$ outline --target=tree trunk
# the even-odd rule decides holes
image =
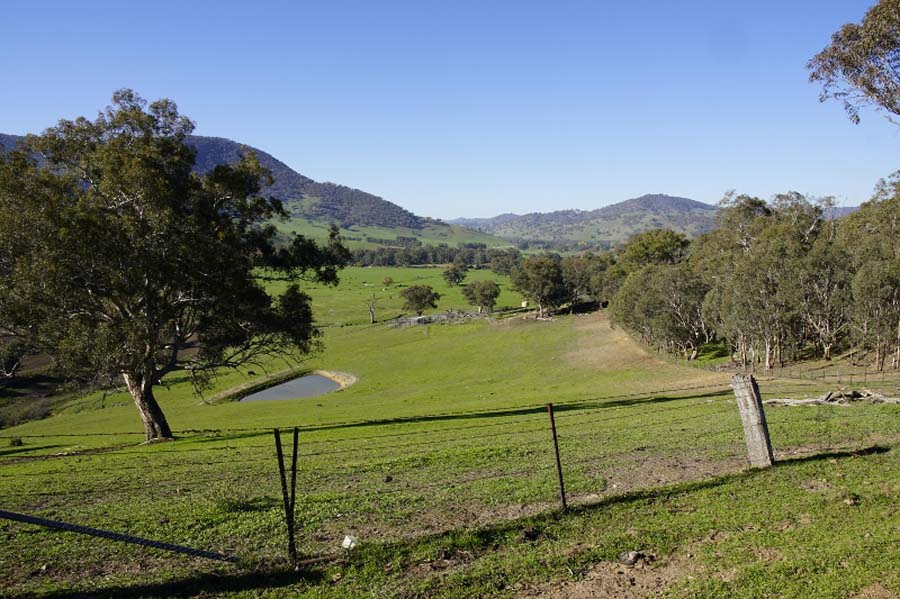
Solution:
[[[145,441],[152,441],[173,438],[172,432],[162,411],[153,394],[153,388],[152,378],[135,373],[127,373],[122,375],[138,410],[145,429]]]
[[[544,316],[543,306],[542,302],[538,302],[539,308],[539,317],[541,320]]]
[[[699,349],[698,347],[694,347],[691,351],[690,358],[689,356],[688,361],[692,361],[696,359],[698,357],[699,353]]]
[[[771,370],[772,366],[772,347],[771,342],[768,337],[765,342],[765,371]]]
[[[832,359],[831,348],[832,350],[832,344],[830,343],[823,343],[823,345],[824,357],[823,355],[824,360],[829,361]]]

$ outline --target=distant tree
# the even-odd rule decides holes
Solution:
[[[570,301],[574,303],[578,301],[585,295],[592,295],[592,281],[594,277],[605,272],[611,264],[611,256],[607,254],[594,255],[591,251],[583,254],[563,257],[560,264],[563,279]]]
[[[567,300],[567,292],[558,256],[546,255],[532,256],[524,260],[519,267],[514,270],[511,277],[514,288],[527,298],[538,304],[539,316],[543,318],[545,309],[554,309],[562,305]]]
[[[896,123],[893,117],[900,116],[900,0],[880,0],[867,11],[861,23],[847,23],[832,35],[831,43],[809,61],[806,68],[810,71],[810,82],[821,84],[820,102],[832,98],[842,102],[845,110],[853,122],[859,123],[859,110],[863,107],[872,105],[888,113],[887,118]]]
[[[900,261],[890,261],[880,260],[866,263],[859,268],[852,282],[854,300],[854,319],[859,338],[864,346],[875,350],[875,368],[883,370],[885,359],[891,346],[895,347],[896,355],[900,358]]]
[[[434,291],[432,287],[425,285],[412,285],[403,289],[400,293],[401,297],[405,300],[403,307],[406,310],[414,311],[417,315],[421,316],[426,309],[432,309],[437,308],[437,301],[441,298],[440,294]]]
[[[484,281],[475,281],[471,283],[462,290],[463,295],[471,305],[478,307],[480,313],[485,309],[490,313],[493,309],[500,294],[500,289],[494,280],[486,280]]]
[[[653,344],[667,351],[679,351],[689,360],[695,359],[702,344],[709,341],[711,333],[705,322],[702,311],[703,300],[708,290],[700,277],[693,273],[686,264],[672,265],[650,265],[630,274],[610,305],[613,321],[639,334],[645,342]]]
[[[443,271],[442,276],[447,283],[451,287],[460,285],[467,275],[468,271],[468,267],[456,263],[452,263]]]
[[[252,363],[268,355],[304,355],[318,345],[310,298],[295,284],[299,279],[336,285],[338,270],[350,259],[334,228],[325,247],[297,235],[288,247],[277,247],[272,219],[287,217],[280,201],[259,196],[260,184],[268,175],[252,154],[232,166],[218,166],[202,178],[194,174],[195,151],[184,142],[194,125],[168,99],[147,104],[131,90],[121,90],[113,95],[113,104],[93,120],[63,121],[40,136],[28,136],[22,148],[0,158],[0,335],[21,338],[30,346],[53,357],[65,376],[109,383],[121,376],[141,416],[147,441],[172,437],[171,429],[152,391],[167,373],[185,368],[199,388],[220,368]],[[280,296],[272,298],[258,281],[258,273],[292,282]]]
[[[619,258],[619,264],[628,272],[634,271],[651,264],[674,264],[680,262],[686,255],[686,251],[690,243],[686,236],[669,229],[655,229],[632,236],[627,243],[624,250]]]
[[[512,272],[519,264],[521,260],[521,253],[517,250],[513,249],[501,254],[493,256],[490,261],[490,269],[498,275],[509,276]]]
[[[831,235],[818,237],[804,259],[801,275],[800,287],[802,291],[802,313],[805,322],[814,332],[818,342],[822,349],[824,360],[831,360],[833,347],[837,344],[851,322],[853,301],[852,294],[852,273],[850,257]]]

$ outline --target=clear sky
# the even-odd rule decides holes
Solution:
[[[803,66],[843,22],[859,21],[873,0],[761,0],[742,2],[688,0],[552,2],[465,0],[271,2],[265,1],[43,2],[4,0],[0,17],[2,27],[0,133],[39,132],[64,117],[91,116],[107,104],[114,88],[131,87],[147,98],[171,97],[197,124],[197,134],[227,137],[264,149],[308,177],[350,185],[384,197],[421,215],[444,218],[575,208],[591,209],[647,193],[667,193],[715,203],[728,188],[764,197],[786,190],[837,197],[839,205],[853,205],[868,198],[877,179],[899,169],[900,129],[873,112],[864,112],[862,125],[852,125],[836,102],[821,104]]]

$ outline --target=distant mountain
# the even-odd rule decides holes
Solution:
[[[533,213],[522,215],[504,214],[488,219],[458,219],[449,222],[470,227],[510,240],[577,241],[590,245],[608,246],[627,239],[630,235],[656,228],[669,228],[694,237],[713,228],[716,210],[714,206],[686,198],[653,193],[593,210],[564,210],[545,213]]]
[[[836,206],[826,211],[825,216],[828,220],[837,220],[855,212],[859,210],[859,206],[841,207]]]
[[[271,171],[274,181],[273,185],[265,189],[264,193],[281,199],[293,217],[316,221],[336,222],[344,227],[359,226],[374,226],[390,228],[401,227],[416,229],[422,228],[426,221],[401,207],[372,194],[346,186],[328,182],[320,183],[300,174],[264,151],[223,138],[191,136],[187,142],[197,149],[197,170],[203,174],[218,165],[235,162],[247,148],[256,153],[262,165]]]
[[[366,226],[421,228],[426,223],[423,219],[400,207],[377,196],[349,187],[332,183],[319,183],[294,171],[289,167],[266,152],[228,139],[215,137],[191,136],[187,142],[197,150],[196,171],[206,173],[218,165],[238,161],[245,150],[251,150],[256,153],[262,165],[271,171],[275,183],[263,190],[263,194],[277,197],[284,202],[292,216],[309,220],[335,222],[345,227],[357,225]],[[12,148],[20,137],[0,134],[0,144],[6,149]]]
[[[21,136],[18,136],[0,133],[0,148],[4,151],[8,151],[14,148]]]

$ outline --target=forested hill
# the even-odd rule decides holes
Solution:
[[[264,151],[247,146],[257,154],[263,166],[271,171],[275,183],[264,192],[284,201],[293,217],[319,221],[335,222],[344,227],[357,226],[377,226],[389,228],[402,227],[416,229],[423,227],[423,219],[397,205],[372,194],[346,186],[328,182],[320,183],[300,174]],[[200,172],[205,172],[217,165],[237,161],[245,146],[225,138],[193,136],[188,140],[197,150],[197,167]]]
[[[625,240],[633,234],[656,228],[670,228],[693,237],[713,228],[716,210],[714,206],[686,198],[653,193],[593,210],[564,210],[545,213],[534,213],[522,215],[504,214],[488,219],[459,219],[450,222],[470,227],[508,239],[524,239],[558,241],[582,241],[594,244],[611,244]]]
[[[228,139],[216,137],[191,136],[187,142],[197,149],[197,170],[203,174],[218,165],[230,163],[239,159],[245,148],[255,152],[263,166],[271,171],[274,181],[273,185],[263,190],[264,194],[276,197],[284,201],[292,217],[305,220],[339,224],[343,227],[360,226],[371,226],[393,228],[421,229],[426,221],[401,207],[372,194],[346,186],[327,182],[320,183],[298,173],[266,152]],[[0,145],[5,149],[13,148],[19,136],[0,134]]]

